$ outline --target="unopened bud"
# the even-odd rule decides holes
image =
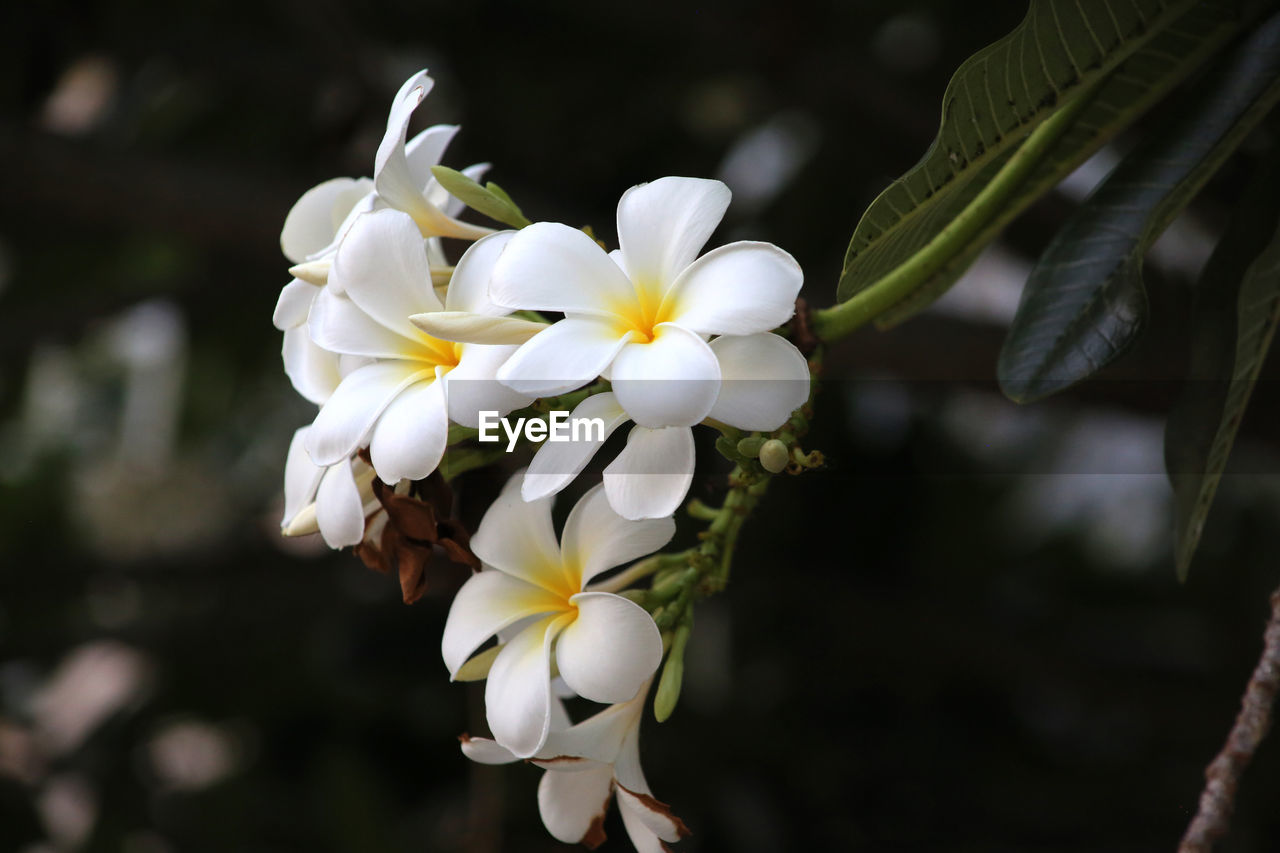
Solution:
[[[777,439],[770,439],[761,446],[759,453],[759,460],[762,467],[771,473],[779,473],[787,467],[789,460],[789,454],[786,445]]]
[[[659,722],[665,722],[674,710],[678,701],[681,690],[683,677],[683,657],[691,629],[691,623],[685,622],[675,632],[665,665],[658,685],[653,704],[655,719]]]
[[[327,282],[332,263],[331,259],[325,259],[316,261],[307,262],[293,266],[289,270],[290,274],[298,279],[317,286],[324,286]]]
[[[755,458],[766,441],[763,437],[757,436],[749,436],[740,440],[737,444],[737,449],[740,454],[747,458]]]
[[[309,535],[319,530],[315,504],[313,503],[307,505],[294,516],[282,525],[281,531],[283,536],[290,537]]]

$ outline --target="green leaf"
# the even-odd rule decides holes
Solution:
[[[1147,249],[1280,97],[1280,14],[1254,30],[1238,49],[1228,54],[1201,80],[1169,127],[1152,132],[1113,171],[1052,240],[1032,271],[998,361],[998,376],[1003,392],[1016,402],[1029,402],[1060,390],[1098,371],[1134,342],[1147,314],[1147,299],[1142,280],[1142,262]]]
[[[1246,19],[1235,0],[1201,1],[1161,31],[1108,75],[1071,124],[1050,142],[1021,180],[1009,188],[962,250],[948,259],[902,301],[876,317],[877,327],[888,328],[910,317],[944,294],[1009,223],[1054,187],[1118,133],[1135,122],[1222,47],[1240,28]],[[957,216],[970,215],[972,204]],[[1007,165],[998,177],[1007,177]]]
[[[432,174],[444,189],[473,209],[497,221],[515,228],[523,228],[531,223],[505,192],[491,182],[485,187],[460,172],[441,165],[432,166]]]
[[[854,231],[836,296],[842,302],[873,285],[927,246],[974,198],[1033,131],[1063,103],[1090,88],[1189,9],[1193,1],[1131,0],[1033,0],[1024,21],[1010,34],[971,57],[956,71],[944,94],[942,119],[938,135],[919,163],[892,184],[871,204]],[[936,270],[924,269],[922,280]]]
[[[1241,203],[1198,282],[1191,342],[1189,379],[1167,422],[1165,437],[1166,466],[1174,490],[1176,566],[1180,580],[1185,580],[1244,412],[1273,337],[1280,314],[1280,169],[1273,154]]]

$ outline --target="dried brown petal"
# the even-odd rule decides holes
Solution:
[[[581,840],[581,844],[590,850],[594,850],[606,841],[607,837],[604,828],[606,814],[603,812],[594,818],[587,832]],[[606,810],[609,801],[606,801]]]
[[[380,536],[369,536],[379,541],[377,548],[367,540],[355,549],[367,567],[388,574],[394,569],[399,578],[404,602],[411,605],[424,595],[428,587],[426,569],[433,556],[432,545],[439,545],[451,560],[478,570],[481,562],[469,548],[469,534],[460,523],[448,517],[452,506],[452,492],[437,471],[425,480],[415,483],[413,488],[421,497],[400,494],[380,480],[374,479],[372,486],[375,495],[386,512],[380,515],[383,525]]]
[[[437,527],[438,521],[435,508],[429,504],[407,495],[397,495],[392,488],[376,478],[373,483],[373,490],[375,495],[386,510],[390,519],[389,523],[397,528],[408,538],[434,543],[438,537]]]

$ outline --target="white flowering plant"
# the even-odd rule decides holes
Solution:
[[[352,547],[369,566],[398,574],[407,603],[423,594],[423,567],[437,549],[473,569],[453,600],[440,642],[450,680],[483,681],[488,734],[463,733],[462,754],[484,764],[525,760],[546,769],[538,790],[539,812],[554,838],[594,847],[604,840],[604,817],[614,800],[636,850],[661,851],[690,832],[668,806],[653,797],[640,767],[639,728],[646,706],[663,723],[678,705],[697,604],[727,587],[738,535],[777,474],[799,475],[826,463],[806,442],[824,347],[870,322],[894,324],[940,296],[1009,221],[1072,171],[1131,120],[1241,31],[1245,17],[1196,17],[1204,4],[1061,4],[1045,0],[1015,31],[961,67],[950,86],[938,139],[921,161],[873,202],[852,236],[833,307],[811,312],[799,294],[805,277],[795,257],[768,242],[736,241],[705,250],[732,198],[722,181],[667,175],[625,189],[617,205],[617,247],[611,250],[589,229],[531,219],[479,164],[457,171],[440,164],[457,127],[437,125],[409,138],[408,125],[434,84],[424,70],[406,81],[393,101],[371,177],[330,179],[304,194],[287,216],[280,242],[294,279],[282,289],[273,321],[283,333],[284,369],[299,394],[318,407],[313,423],[298,430],[286,456],[284,535],[318,534],[332,548]],[[1201,111],[1124,160],[1049,247],[1030,279],[1000,358],[1000,386],[1019,403],[1048,395],[1099,370],[1134,341],[1147,310],[1140,272],[1142,252],[1280,96],[1280,16],[1260,25],[1194,94]],[[1243,392],[1199,402],[1170,418],[1170,458],[1201,469],[1188,474],[1170,468],[1179,500],[1178,568],[1187,568],[1243,408],[1277,322],[1276,249],[1265,233],[1248,246],[1257,268],[1222,254],[1209,268],[1234,282],[1225,299],[1240,306],[1238,341],[1234,376]],[[532,450],[470,533],[452,515],[450,486],[460,474]],[[697,432],[708,434],[727,464],[717,505],[688,497],[699,459]],[[1011,69],[1030,44],[1039,51],[1042,67],[996,98],[994,69]],[[631,424],[619,450],[590,485],[589,463],[621,427]],[[557,535],[552,515],[556,496],[576,482],[583,490]],[[1051,35],[1066,45],[1062,20],[1084,33],[1063,58],[1043,51]],[[693,547],[670,549],[678,518],[697,529]],[[586,702],[602,706],[575,722],[568,712]],[[1280,208],[1271,203],[1261,221],[1275,225]],[[495,224],[474,225],[467,208]]]
[[[657,850],[689,833],[682,821],[651,795],[639,766],[638,729],[650,693],[655,717],[664,721],[676,707],[696,601],[725,587],[737,534],[774,474],[818,467],[823,457],[802,447],[819,352],[804,328],[792,323],[804,274],[793,256],[768,242],[739,241],[702,252],[729,205],[731,190],[721,181],[669,176],[630,188],[618,202],[618,249],[608,252],[590,232],[551,222],[531,222],[501,187],[478,183],[486,165],[455,171],[439,164],[457,127],[434,126],[407,140],[410,117],[434,84],[422,71],[409,79],[395,97],[371,178],[333,179],[305,193],[286,219],[281,243],[295,278],[281,291],[274,322],[284,333],[284,369],[300,394],[319,407],[313,423],[298,430],[288,453],[282,533],[293,536],[317,532],[331,548],[354,547],[368,565],[399,573],[407,602],[421,594],[421,564],[442,544],[477,569],[454,598],[440,645],[445,666],[454,681],[485,680],[486,715],[492,738],[464,736],[464,754],[487,763],[526,759],[549,769],[538,792],[544,821],[555,838],[594,845],[603,840],[603,813],[615,796],[630,839],[639,850]],[[471,468],[496,462],[527,445],[537,447],[528,466],[513,475],[472,535],[451,527],[440,503],[423,497]],[[706,526],[698,546],[664,553],[695,474],[695,427],[707,428],[733,466],[720,508],[689,500],[686,514]],[[558,538],[551,519],[555,496],[580,477],[612,433],[630,422],[625,445],[573,507]],[[602,704],[604,709],[575,725],[564,710],[567,696]],[[508,228],[496,230],[460,220],[465,204]],[[492,448],[486,426],[498,420],[511,438]]]

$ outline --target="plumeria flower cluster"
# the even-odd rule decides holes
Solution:
[[[664,661],[663,685],[688,636],[694,561],[662,595],[626,588],[659,566],[695,472],[695,426],[706,424],[726,437],[779,431],[809,398],[809,365],[795,345],[773,331],[791,318],[804,275],[792,256],[770,243],[740,241],[701,253],[729,206],[730,190],[719,181],[670,177],[633,187],[622,196],[616,213],[619,248],[609,253],[588,233],[562,224],[505,218],[523,227],[498,231],[462,221],[463,200],[484,213],[516,207],[496,186],[480,187],[484,163],[455,173],[439,165],[457,127],[437,124],[408,140],[409,120],[434,83],[420,71],[396,95],[370,178],[336,178],[305,193],[286,218],[281,240],[294,279],[281,291],[273,322],[283,331],[284,370],[300,394],[319,407],[313,422],[296,431],[286,459],[284,534],[318,533],[333,548],[353,546],[367,562],[399,561],[406,602],[421,594],[422,563],[438,547],[476,569],[456,594],[442,635],[441,654],[452,679],[484,677],[489,738],[463,736],[463,754],[487,764],[526,760],[546,769],[537,795],[544,822],[555,838],[594,846],[603,840],[604,813],[614,799],[635,848],[654,852],[688,834],[684,824],[652,795],[639,767],[638,735],[642,709]],[[570,420],[599,422],[602,428],[574,440],[542,442],[529,465],[511,478],[470,539],[452,519],[439,468],[449,445],[478,435],[486,416],[545,412],[551,399],[572,400]],[[558,538],[551,518],[555,496],[577,479],[611,434],[630,422],[625,446],[573,507]],[[790,460],[789,447],[771,464],[754,436],[735,446],[760,455],[754,471],[776,471]],[[574,724],[562,703],[570,696],[605,706]],[[742,514],[759,489],[742,493],[733,510]]]

